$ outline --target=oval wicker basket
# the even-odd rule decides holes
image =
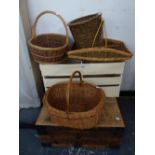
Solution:
[[[29,48],[33,58],[36,62],[41,63],[48,63],[57,62],[62,60],[65,54],[69,49],[69,37],[68,32],[67,25],[63,18],[59,15],[52,11],[44,11],[37,16],[35,21],[32,27],[32,34],[31,38],[28,42]],[[53,33],[46,34],[36,35],[36,26],[38,21],[41,16],[45,15],[46,14],[52,14],[58,17],[62,22],[65,28],[66,32],[66,37],[65,35],[57,34],[51,34]]]
[[[67,53],[69,58],[74,59],[82,60],[82,61],[99,62],[120,62],[130,60],[128,59],[132,58],[132,53],[126,48],[120,48],[124,45],[119,41],[117,41],[110,39],[104,39],[102,44],[104,45],[101,47],[94,47],[90,48],[76,49],[72,50]]]
[[[81,74],[79,71],[75,71],[72,75],[69,82],[68,83],[64,82],[54,85],[50,88],[48,90],[45,94],[43,100],[43,102],[53,122],[62,126],[67,127],[79,129],[88,129],[93,127],[97,124],[100,119],[101,115],[104,105],[105,99],[105,95],[103,91],[92,84],[84,82]],[[72,82],[72,80],[76,73],[78,73],[80,77],[80,82]]]
[[[69,23],[68,24],[69,27],[71,31],[77,47],[80,48],[92,47],[92,45],[94,46],[98,46],[102,43],[103,33],[103,25],[102,14],[100,13],[95,13],[97,14],[88,15],[74,20]]]

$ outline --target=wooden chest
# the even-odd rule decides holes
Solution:
[[[81,130],[62,127],[57,124],[52,123],[52,120],[50,120],[49,116],[44,107],[43,107],[39,116],[36,122],[36,125],[38,130],[39,138],[42,144],[50,145],[55,146],[74,146],[95,147],[116,146],[120,146],[122,138],[124,129],[125,127],[117,102],[115,98],[107,98],[103,112],[102,118],[98,125],[94,128],[85,130]]]

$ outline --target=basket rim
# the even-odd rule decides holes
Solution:
[[[89,53],[90,51],[90,53],[96,51],[94,52],[98,51],[102,51],[106,50],[108,52],[112,52],[110,51],[117,52],[119,54],[123,54],[127,56],[131,56],[132,54],[133,53],[129,53],[124,50],[119,50],[110,48],[102,47],[94,47],[92,48],[85,48],[81,49],[73,50],[68,51],[68,55],[76,53],[81,53],[85,52],[85,51]]]
[[[67,118],[76,119],[78,117],[83,118],[87,116],[88,117],[97,115],[96,114],[96,112],[99,107],[100,107],[102,102],[105,102],[105,98],[106,98],[104,91],[100,88],[96,88],[96,86],[95,85],[90,83],[84,82],[84,84],[86,84],[90,85],[90,86],[95,88],[99,90],[98,91],[100,94],[100,98],[98,103],[93,108],[83,112],[69,112],[67,115],[67,112],[53,107],[54,106],[49,105],[47,100],[47,96],[49,93],[52,88],[53,90],[53,86],[54,87],[61,84],[66,84],[69,82],[60,82],[62,83],[58,83],[49,88],[45,94],[43,98],[43,102],[50,114],[52,110],[52,115],[59,116],[57,117]],[[77,82],[72,82],[75,83]]]
[[[85,23],[95,19],[97,16],[102,16],[102,13],[98,12],[99,13],[95,13],[93,14],[87,15],[77,18],[73,20],[68,23],[68,26],[73,26],[82,24],[86,24]],[[78,20],[82,19],[86,17],[90,17],[88,16],[94,16],[90,19],[88,19],[84,21],[77,21]],[[77,22],[75,22],[76,20]]]
[[[30,38],[28,41],[28,45],[32,48],[38,50],[39,49],[40,50],[44,50],[48,51],[53,50],[59,50],[64,48],[69,47],[69,43],[64,42],[66,43],[62,46],[58,47],[44,47],[37,45],[32,44],[32,40],[36,39],[36,38],[41,36],[52,35],[63,37],[64,37],[66,36],[62,34],[50,33],[44,33],[46,34],[41,34],[37,35],[37,37],[35,38]]]
[[[60,118],[65,118],[76,119],[80,117],[81,118],[91,117],[95,116],[97,111],[98,111],[97,109],[101,106],[102,100],[104,101],[102,96],[102,99],[100,99],[99,103],[93,108],[91,110],[84,112],[68,112],[68,113],[64,111],[60,110],[57,109],[51,106],[47,103],[45,102],[44,104],[46,105],[48,112],[55,116],[62,117]]]
[[[107,48],[101,47],[102,48],[96,47],[92,49],[93,48],[90,48],[82,49],[70,51],[67,53],[68,57],[68,58],[75,59],[90,61],[99,62],[111,62],[115,61],[114,62],[120,61],[124,62],[122,61],[126,61],[132,58],[132,53],[128,53],[127,51],[116,50],[111,48]],[[96,51],[103,52],[104,52],[104,50],[108,52],[111,52],[112,51],[117,54],[118,52],[118,54],[122,54],[126,56],[127,57],[122,58],[124,57],[110,57],[112,58],[108,57],[109,58],[103,57],[86,57],[73,55],[73,54],[77,54],[84,53],[86,51],[88,53],[92,53]]]

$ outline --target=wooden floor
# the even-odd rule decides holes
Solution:
[[[123,119],[118,106],[117,101],[115,98],[107,98],[103,112],[102,118],[99,123],[95,128],[84,130],[80,130],[68,128],[61,127],[60,125],[52,123],[52,121],[49,117],[49,116],[44,107],[42,109],[38,118],[36,122],[36,126],[37,126],[40,139],[43,144],[48,144],[54,146],[87,146],[94,147],[113,146],[117,146],[121,144],[121,140],[123,135],[123,132],[125,127]]]

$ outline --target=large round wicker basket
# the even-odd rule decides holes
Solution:
[[[66,52],[68,51],[69,47],[69,37],[68,32],[67,25],[63,18],[59,15],[52,11],[44,11],[38,15],[32,27],[32,34],[31,38],[28,42],[29,48],[33,58],[36,62],[41,63],[49,63],[58,62],[62,60]],[[58,17],[62,22],[65,28],[66,32],[66,37],[65,35],[57,34],[51,34],[53,33],[46,34],[36,35],[36,26],[39,19],[42,15],[46,15],[44,14],[52,14]]]
[[[79,71],[75,71],[72,75],[69,82],[67,83],[65,82],[54,85],[48,89],[48,90],[45,94],[43,100],[43,102],[52,120],[52,122],[61,126],[79,129],[88,129],[96,126],[96,125],[99,121],[100,120],[104,105],[105,99],[105,95],[103,91],[94,85],[83,81],[83,77]],[[80,77],[80,82],[72,82],[72,80],[76,73],[78,73]]]

